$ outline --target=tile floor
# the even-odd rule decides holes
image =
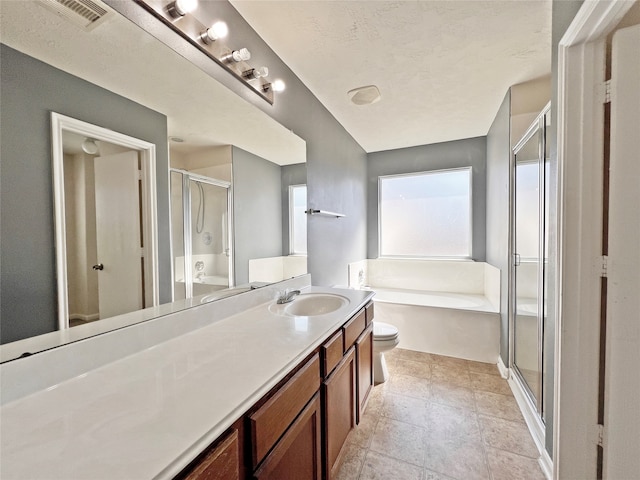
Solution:
[[[348,436],[342,463],[338,476],[338,480],[452,480],[545,480],[537,461],[537,450],[506,380],[502,379],[495,365],[475,362],[396,348],[386,355],[391,379],[374,388],[361,423]]]

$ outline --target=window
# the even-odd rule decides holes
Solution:
[[[464,168],[379,177],[379,235],[381,256],[471,258],[471,167]]]
[[[290,254],[306,255],[307,251],[307,217],[306,213],[307,203],[307,185],[293,185],[289,187],[289,215],[290,237]]]

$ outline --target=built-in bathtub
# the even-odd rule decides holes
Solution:
[[[383,259],[359,261],[349,265],[349,275],[350,287],[371,289],[376,292],[374,299],[376,320],[396,326],[399,330],[400,348],[426,352],[484,362],[496,363],[499,355],[500,323],[499,313],[500,285],[500,270],[483,262]]]

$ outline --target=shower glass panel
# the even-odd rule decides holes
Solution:
[[[171,169],[171,205],[174,290],[174,299],[189,298],[210,293],[233,286],[233,278],[231,242],[231,196],[229,183],[179,170]]]
[[[183,205],[184,199],[183,178],[183,174],[175,171],[170,171],[171,193],[170,200],[172,233],[171,234],[173,263],[173,276],[174,280],[173,297],[174,301],[186,298],[186,291],[184,261],[185,255],[184,210]]]
[[[545,313],[544,276],[544,260],[546,256],[546,241],[544,235],[547,213],[545,198],[545,188],[546,164],[541,154],[544,147],[544,114],[530,129],[515,150],[513,179],[514,183],[513,196],[513,229],[512,236],[514,257],[513,262],[512,291],[513,325],[513,366],[538,412],[542,414],[542,364],[543,330]]]
[[[228,288],[231,284],[230,277],[230,251],[228,239],[228,188],[208,182],[201,178],[195,179],[189,178],[191,229],[191,258],[193,290],[193,296],[196,296]]]

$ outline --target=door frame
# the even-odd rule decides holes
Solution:
[[[556,282],[557,288],[554,385],[553,478],[595,478],[597,461],[596,449],[599,433],[597,423],[598,391],[600,305],[600,279],[603,269],[601,251],[602,225],[603,114],[605,54],[606,36],[611,32],[635,2],[628,0],[602,0],[597,2],[585,1],[559,43],[558,60],[558,194],[557,198],[558,230]]]
[[[157,306],[159,301],[158,247],[157,230],[156,156],[156,145],[148,142],[51,111],[52,151],[52,168],[54,203],[54,229],[56,249],[56,263],[58,311],[58,329],[63,330],[69,328],[69,321],[66,224],[65,207],[63,145],[63,130],[138,151],[141,159],[142,205],[142,215],[143,233],[145,240],[143,249],[146,283],[145,288],[147,305]]]

